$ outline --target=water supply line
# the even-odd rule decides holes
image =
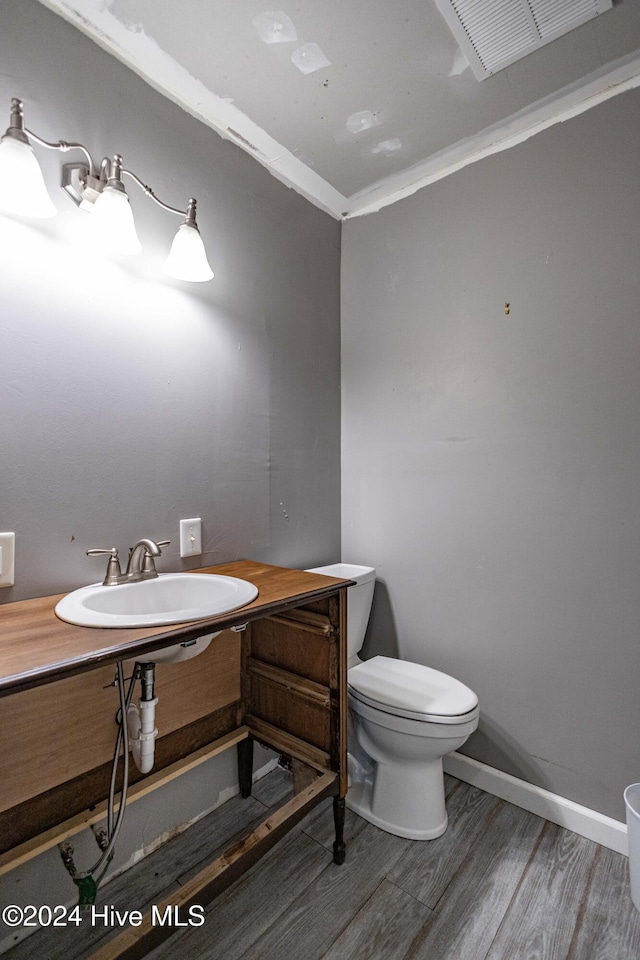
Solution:
[[[138,676],[137,664],[126,694],[122,661],[118,661],[116,667],[116,684],[119,692],[120,708],[118,715],[118,730],[114,749],[108,801],[106,838],[103,831],[93,832],[102,852],[95,864],[88,870],[78,872],[73,859],[74,848],[69,842],[63,842],[58,845],[64,865],[79,890],[79,906],[95,904],[98,886],[104,876],[115,851],[115,846],[124,816],[128,786],[129,773],[128,740],[127,708],[133,694],[133,690]],[[114,816],[117,772],[119,755],[121,746],[123,747],[123,779],[117,818]]]
[[[90,869],[83,871],[77,869],[73,858],[74,848],[69,842],[63,842],[58,845],[64,865],[79,890],[79,906],[87,906],[95,903],[98,887],[106,872],[115,852],[115,846],[125,814],[129,777],[129,748],[138,769],[143,773],[147,773],[153,768],[155,749],[155,740],[158,734],[155,724],[155,707],[159,699],[154,696],[155,662],[136,663],[126,693],[122,661],[117,661],[115,684],[118,688],[120,706],[116,719],[118,727],[113,756],[108,799],[106,828],[98,827],[92,828],[97,843],[101,851],[100,857]],[[115,813],[115,802],[118,765],[121,747],[123,758],[122,783],[117,817]],[[135,685],[140,678],[142,689],[139,707],[132,702]]]

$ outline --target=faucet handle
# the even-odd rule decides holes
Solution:
[[[156,578],[158,575],[155,566],[154,556],[147,550],[145,550],[141,570],[142,578],[147,579]],[[160,548],[168,545],[172,542],[169,540],[155,542],[156,547]]]
[[[118,549],[114,547],[107,549],[97,548],[93,548],[86,551],[86,556],[94,556],[109,555],[109,559],[103,585],[113,585],[120,582],[122,576],[118,553]]]

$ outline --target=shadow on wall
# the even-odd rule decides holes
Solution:
[[[544,772],[544,767],[532,761],[531,757],[523,751],[522,746],[484,712],[480,703],[480,720],[478,728],[469,738],[459,752],[497,769],[541,788],[553,791],[550,783]]]
[[[458,752],[532,785],[555,792],[546,773],[546,762],[540,763],[524,751],[523,746],[490,717],[490,705],[480,702],[480,719],[478,728]],[[384,581],[376,580],[371,614],[361,655],[363,661],[379,655],[401,659],[396,625],[389,593]],[[556,808],[550,804],[547,818],[555,822]]]
[[[371,614],[361,655],[361,659],[369,659],[377,655],[400,658],[397,631],[388,590],[384,581],[377,579],[375,585]]]

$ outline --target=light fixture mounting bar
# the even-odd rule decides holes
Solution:
[[[134,180],[147,196],[153,200],[157,204],[164,209],[181,217],[188,217],[188,211],[181,210],[166,204],[157,197],[152,189],[147,185],[135,174],[133,172],[123,168],[121,172]]]
[[[76,205],[85,210],[91,210],[102,190],[103,184],[97,177],[93,176],[89,167],[84,163],[67,163],[62,166],[62,175],[61,186]]]
[[[11,105],[10,125],[4,135],[28,144],[30,138],[34,140],[40,145],[49,149],[58,150],[65,153],[72,149],[80,149],[88,159],[90,174],[95,176],[95,166],[90,153],[84,145],[78,142],[69,142],[62,140],[54,142],[48,142],[24,126],[23,102],[18,98],[12,98]]]
[[[78,142],[69,142],[62,140],[54,142],[49,142],[44,140],[28,128],[25,128],[25,132],[40,145],[49,149],[54,149],[65,153],[73,149],[81,150],[85,155],[89,163],[89,172],[91,176],[95,176],[95,165],[92,156],[86,147],[82,144]]]

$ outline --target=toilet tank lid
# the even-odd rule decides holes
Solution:
[[[344,579],[352,580],[358,583],[364,583],[375,579],[376,572],[374,567],[351,564],[339,563],[307,569],[305,572],[309,572]]]
[[[348,685],[356,692],[380,704],[382,709],[386,706],[432,716],[460,716],[474,709],[479,703],[475,693],[463,683],[452,677],[435,669],[423,665],[381,656],[377,656],[353,667],[348,672]]]

